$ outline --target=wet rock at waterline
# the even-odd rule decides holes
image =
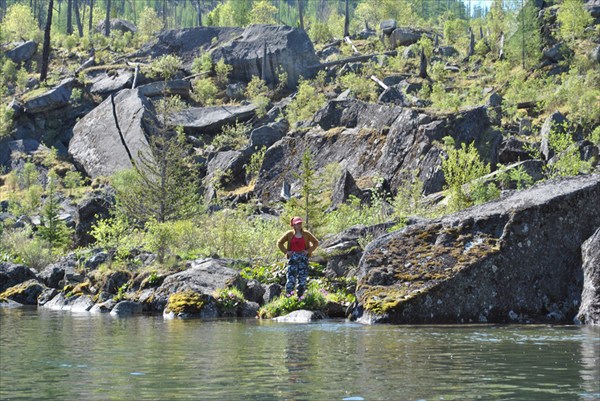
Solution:
[[[600,326],[600,228],[598,228],[594,234],[582,245],[583,273],[584,278],[581,306],[578,313],[577,318],[581,323]]]
[[[600,208],[596,205],[600,195],[600,175],[595,174],[545,182],[523,191],[511,193],[497,200],[438,219],[413,225],[379,238],[368,245],[360,262],[357,295],[359,306],[355,311],[355,317],[366,323],[386,322],[395,323],[502,323],[511,322],[530,323],[537,322],[570,323],[578,312],[583,285],[581,246],[600,225]]]

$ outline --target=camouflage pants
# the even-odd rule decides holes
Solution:
[[[287,294],[291,294],[294,290],[296,286],[296,280],[298,285],[297,287],[298,296],[302,296],[306,288],[306,284],[308,276],[308,257],[300,253],[294,253],[289,258],[287,266],[287,280],[285,289]]]

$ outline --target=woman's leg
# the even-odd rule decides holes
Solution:
[[[301,297],[304,293],[306,289],[306,285],[308,277],[308,258],[303,255],[298,261],[297,265],[298,287],[298,297]]]
[[[298,266],[297,259],[295,254],[293,254],[288,261],[287,266],[287,272],[286,277],[287,279],[285,289],[286,295],[290,295],[294,291],[296,284],[296,277],[298,274]]]

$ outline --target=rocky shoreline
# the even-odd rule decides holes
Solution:
[[[404,229],[379,236],[363,252],[357,251],[357,241],[364,229],[385,232],[385,227],[355,227],[325,241],[319,262],[325,266],[327,274],[347,274],[360,259],[355,305],[330,304],[308,316],[298,313],[296,321],[308,321],[321,317],[348,317],[367,324],[380,323],[571,323],[600,325],[600,292],[598,262],[600,255],[600,209],[597,204],[600,194],[600,174],[542,182],[527,190],[510,193],[498,200],[438,219],[410,221]],[[188,261],[183,271],[160,275],[145,272],[137,274],[124,270],[101,274],[98,268],[109,256],[98,249],[78,258],[75,252],[38,272],[23,265],[0,262],[0,298],[4,298],[3,306],[19,304],[76,312],[105,313],[121,316],[143,313],[162,313],[165,318],[257,317],[258,308],[281,295],[282,284],[266,284],[243,278],[239,270],[249,262],[229,259],[209,258]],[[224,309],[214,295],[217,289],[238,288],[243,294],[244,300]],[[138,263],[151,263],[155,255],[138,254]]]

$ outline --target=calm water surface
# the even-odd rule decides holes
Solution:
[[[328,321],[310,324],[287,324],[253,320],[234,321],[166,320],[159,316],[142,316],[126,318],[20,308],[0,309],[0,400],[196,400],[347,400],[600,400],[600,332],[598,328],[563,326],[365,326],[343,321]]]

